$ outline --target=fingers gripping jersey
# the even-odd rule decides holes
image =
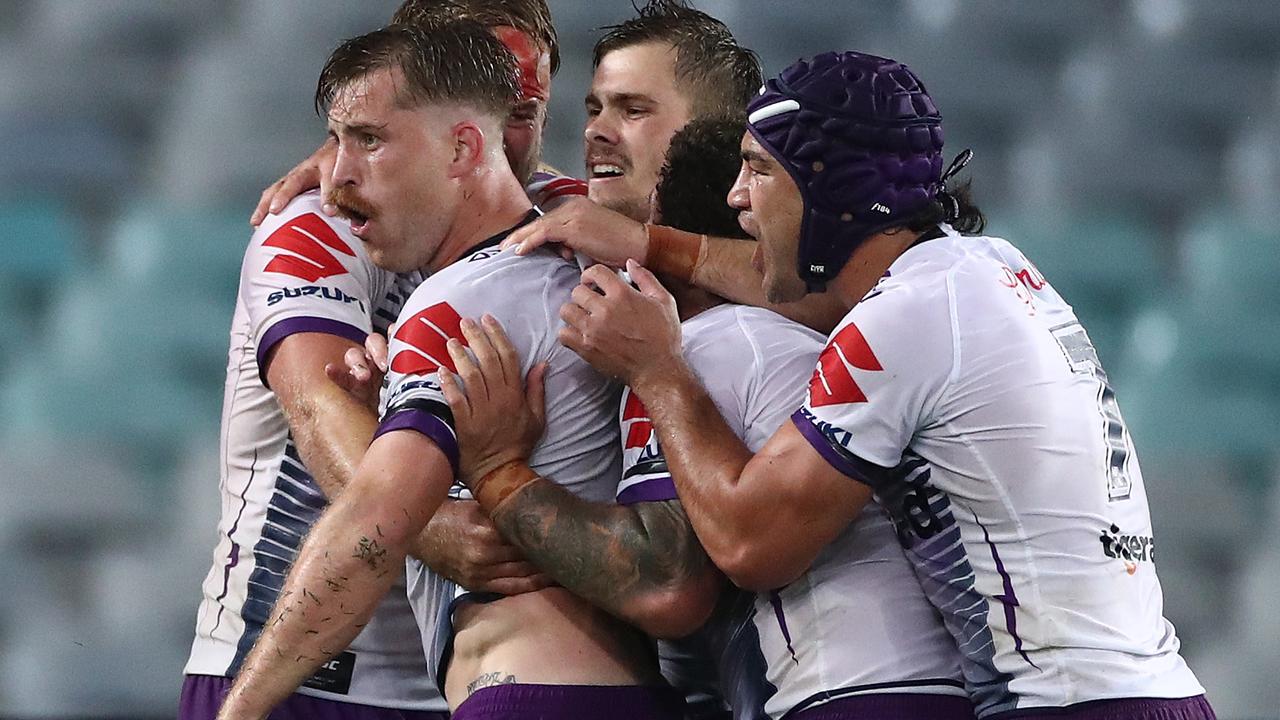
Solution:
[[[883,512],[872,503],[818,558],[807,573],[788,586],[770,594],[726,591],[705,627],[689,639],[661,647],[665,672],[677,682],[699,677],[697,661],[715,663],[725,696],[738,718],[777,717],[841,697],[876,692],[964,695],[958,652],[925,598]],[[821,336],[768,310],[725,304],[688,319],[682,327],[685,358],[730,427],[752,451],[758,451],[789,416],[821,350]],[[626,390],[620,417],[624,442],[624,474],[617,491],[617,501],[624,504],[677,498],[656,435],[641,402]]]
[[[370,330],[383,332],[419,279],[418,275],[393,275],[374,266],[343,222],[324,218],[317,191],[298,196],[281,214],[270,216],[255,233],[245,254],[232,330],[222,423],[222,515],[213,566],[205,580],[196,636],[185,673],[232,677],[262,630],[305,535],[325,507],[326,499],[300,458],[274,394],[266,386],[264,360],[272,347],[294,332],[332,333],[361,344]],[[359,636],[298,691],[304,694],[365,705],[420,710],[442,710],[447,707],[422,672],[424,657],[401,577]]]
[[[1024,256],[1002,239],[961,236],[943,225],[944,236],[911,247],[836,329],[811,377],[803,407],[792,416],[797,428],[835,468],[871,486],[888,513],[924,588],[963,652],[966,681],[981,714],[1123,697],[1189,697],[1204,692],[1179,656],[1174,628],[1162,617],[1162,597],[1153,566],[1153,540],[1141,470],[1102,366],[1071,309]]]
[[[532,469],[592,502],[609,500],[618,471],[616,411],[618,388],[558,342],[559,311],[579,282],[580,269],[548,250],[522,257],[493,247],[502,239],[498,237],[424,281],[406,303],[389,346],[390,368],[384,381],[382,420],[377,435],[405,429],[420,432],[433,440],[456,466],[458,450],[452,417],[439,386],[439,368],[455,369],[444,347],[449,337],[462,340],[459,324],[462,317],[477,318],[487,312],[499,320],[520,357],[524,375],[537,362],[549,363],[545,381],[547,418],[545,430],[529,461]],[[430,672],[435,679],[451,636],[449,618],[460,589],[411,559],[410,595],[422,625]],[[470,493],[457,483],[450,492],[456,498],[470,498]]]

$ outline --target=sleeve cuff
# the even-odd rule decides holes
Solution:
[[[387,433],[399,430],[415,430],[431,440],[444,452],[449,461],[454,477],[458,476],[459,462],[459,449],[454,431],[443,419],[427,411],[416,408],[407,408],[396,411],[381,422],[374,435],[374,439]]]
[[[278,321],[263,333],[257,345],[256,356],[260,378],[264,386],[269,387],[267,382],[265,360],[270,350],[281,341],[292,334],[311,332],[330,334],[345,338],[359,345],[363,346],[368,333],[361,329],[341,321],[327,318],[309,317],[291,317]]]
[[[833,468],[850,478],[876,488],[876,481],[884,478],[889,470],[860,458],[841,447],[836,447],[801,408],[790,416],[793,423],[808,442]]]
[[[616,502],[621,505],[628,505],[647,502],[661,502],[679,498],[673,480],[669,475],[650,479],[630,485],[619,493],[616,498]]]

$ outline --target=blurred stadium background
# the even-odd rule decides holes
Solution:
[[[218,514],[217,432],[229,321],[250,211],[261,190],[321,142],[324,127],[311,111],[311,95],[320,66],[335,42],[384,23],[397,0],[0,0],[0,418],[0,716],[172,716]],[[1179,628],[1185,653],[1224,718],[1277,717],[1280,700],[1280,615],[1270,603],[1280,596],[1280,237],[1273,222],[1280,199],[1280,4],[1272,0],[703,0],[700,6],[725,20],[772,74],[801,55],[832,49],[860,49],[905,60],[925,79],[948,120],[948,157],[968,146],[977,152],[968,174],[995,230],[1022,247],[1075,307],[1095,339],[1139,448],[1153,506],[1167,614]],[[581,173],[581,124],[595,28],[627,16],[628,0],[551,0],[565,59],[555,86],[545,159],[570,172]]]

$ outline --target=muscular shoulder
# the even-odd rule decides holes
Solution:
[[[824,336],[769,310],[743,305],[726,303],[705,311],[683,323],[682,328],[685,357],[692,367],[710,372],[722,371],[726,367],[744,368],[770,362],[781,361],[790,356],[810,352],[816,354],[821,348]]]
[[[242,276],[262,276],[282,282],[316,283],[347,276],[361,283],[380,281],[390,274],[373,266],[358,238],[353,235],[345,222],[323,215],[320,194],[318,190],[300,194],[280,212],[268,216],[254,233],[246,253]]]
[[[525,256],[516,255],[513,250],[500,251],[495,247],[474,252],[433,275],[417,288],[405,309],[419,309],[438,302],[446,301],[464,317],[478,317],[484,313],[492,314],[506,325],[512,322],[551,322],[578,282],[580,273],[577,267],[550,251],[540,250]]]

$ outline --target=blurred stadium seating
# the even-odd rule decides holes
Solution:
[[[0,226],[5,229],[0,277],[0,473],[0,570],[15,581],[0,596],[0,716],[171,716],[217,515],[217,430],[229,323],[250,209],[263,188],[311,150],[324,135],[310,102],[320,64],[339,39],[374,28],[391,14],[396,0],[8,0],[0,3]],[[1140,452],[1160,540],[1167,613],[1180,630],[1188,657],[1224,718],[1274,717],[1280,702],[1280,625],[1270,603],[1280,589],[1280,231],[1280,4],[1270,0],[872,0],[840,3],[704,0],[774,72],[800,56],[841,47],[902,58],[926,80],[948,120],[948,148],[976,150],[968,175],[993,227],[1022,248],[1076,308],[1099,349]],[[546,160],[573,173],[581,168],[581,108],[595,28],[627,16],[629,0],[550,0],[563,45],[546,144]]]

